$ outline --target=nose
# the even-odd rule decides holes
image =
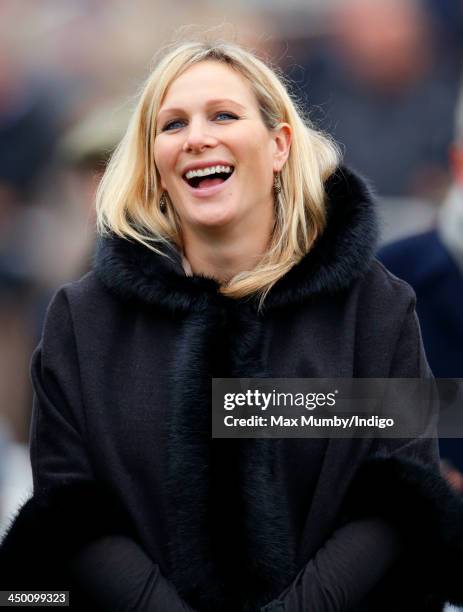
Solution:
[[[214,147],[217,143],[216,139],[213,135],[207,121],[197,118],[199,119],[193,119],[189,124],[186,131],[186,138],[183,147],[183,151],[193,153],[199,153],[208,148]]]

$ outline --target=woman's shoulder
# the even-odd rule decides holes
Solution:
[[[385,334],[390,333],[395,334],[397,330],[401,328],[407,320],[411,321],[415,318],[416,298],[415,292],[409,284],[394,275],[378,260],[374,259],[365,275],[357,282],[357,286],[354,290],[357,295],[357,320],[373,333]]]
[[[72,309],[77,308],[86,308],[94,306],[100,303],[109,304],[114,301],[114,297],[106,288],[93,270],[88,272],[79,279],[66,283],[59,287],[55,293],[53,300],[60,299],[64,299]]]
[[[58,288],[51,300],[47,311],[46,324],[68,320],[75,325],[87,325],[87,327],[93,327],[99,324],[108,323],[121,309],[121,303],[103,284],[94,271],[90,271],[79,279],[65,284]]]
[[[396,308],[404,308],[408,310],[413,309],[416,303],[416,296],[412,287],[405,281],[391,273],[378,259],[374,259],[367,273],[361,281],[361,287],[364,295],[381,302],[386,306],[390,306]]]

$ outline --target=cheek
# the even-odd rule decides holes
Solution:
[[[273,141],[270,137],[265,127],[261,129],[255,130],[248,142],[248,156],[256,162],[259,166],[272,168],[273,160]]]
[[[250,162],[249,167],[254,176],[255,180],[264,181],[273,180],[273,157],[272,148],[269,142],[261,138],[260,140],[256,138],[254,146],[249,148],[247,157]]]
[[[160,185],[163,190],[166,190],[167,188],[165,178],[165,174],[163,169],[159,162],[156,162],[156,167],[158,171],[160,181]]]
[[[156,143],[154,147],[154,158],[155,164],[161,179],[161,185],[163,189],[167,189],[171,178],[173,177],[174,169],[171,147],[161,143]]]

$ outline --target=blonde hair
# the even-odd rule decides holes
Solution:
[[[156,118],[167,89],[176,78],[194,64],[208,60],[223,62],[248,80],[256,97],[263,121],[269,130],[277,129],[283,121],[292,127],[292,142],[289,156],[280,174],[281,190],[275,197],[275,224],[268,251],[253,270],[241,272],[221,287],[222,294],[238,299],[255,294],[260,296],[261,304],[271,287],[308,252],[325,226],[325,197],[324,182],[332,174],[339,162],[339,152],[335,144],[325,135],[317,131],[306,121],[278,75],[255,55],[235,44],[224,42],[188,42],[170,48],[147,79],[125,135],[112,156],[97,192],[97,218],[99,231],[103,234],[111,232],[123,238],[135,240],[162,255],[162,243],[171,242],[182,248],[181,225],[171,203],[163,213],[160,204],[162,189],[154,158],[154,140],[156,132]]]

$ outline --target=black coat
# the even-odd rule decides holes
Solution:
[[[210,437],[210,381],[213,376],[332,377],[429,377],[410,288],[373,260],[377,227],[368,190],[356,176],[342,168],[328,182],[328,226],[310,253],[272,289],[260,314],[254,301],[223,298],[214,280],[184,274],[178,254],[163,258],[136,244],[113,237],[101,242],[93,272],[59,291],[50,306],[42,341],[33,358],[32,375],[36,394],[31,443],[35,495],[20,512],[5,540],[0,555],[1,588],[70,588],[73,607],[119,610],[156,610],[252,611],[269,603],[268,610],[331,612],[342,610],[440,610],[445,598],[462,599],[463,591],[458,579],[463,555],[462,506],[439,477],[434,439],[392,440],[380,445],[373,440],[219,440]]]

